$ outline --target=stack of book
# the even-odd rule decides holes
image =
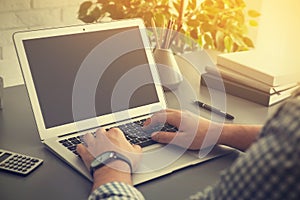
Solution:
[[[212,67],[206,66],[206,73],[202,74],[201,80],[201,84],[214,89],[223,90],[227,93],[267,106],[269,106],[288,98],[299,87],[300,75],[300,66],[296,66],[292,71],[289,63],[276,61],[276,58],[269,59],[260,52],[253,50],[249,51],[237,52],[217,55],[217,66]]]

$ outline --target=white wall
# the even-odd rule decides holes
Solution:
[[[49,27],[60,26],[83,23],[77,19],[77,13],[80,3],[85,0],[0,0],[0,74],[4,79],[4,86],[6,87],[23,83],[23,81],[19,65],[17,61],[16,54],[13,46],[12,35],[16,31]]]
[[[300,15],[300,0],[289,0],[285,1],[281,0],[264,0],[262,6],[262,11],[264,15],[261,16],[261,26],[258,31],[257,38],[257,49],[260,55],[262,55],[268,65],[273,67],[273,70],[282,73],[281,71],[284,70],[298,75],[300,82],[300,21],[299,23]]]
[[[300,21],[299,23],[300,15],[300,0],[289,0],[285,1],[281,0],[264,0],[262,6],[262,10],[263,14],[260,19],[261,26],[258,31],[257,36],[257,49],[264,51],[269,50],[270,53],[275,56],[288,56],[292,55],[294,56],[298,55],[299,60],[300,58],[299,52],[300,42]]]

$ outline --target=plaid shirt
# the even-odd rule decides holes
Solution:
[[[269,199],[300,199],[300,101],[299,97],[284,103],[270,120],[268,120],[257,140],[250,148],[235,161],[231,167],[222,172],[219,180],[215,185],[195,194],[190,197],[190,199],[256,199],[260,199],[264,200]],[[95,199],[104,199],[109,197],[115,199],[143,199],[141,193],[131,186],[115,182],[102,185],[90,195],[90,200]]]

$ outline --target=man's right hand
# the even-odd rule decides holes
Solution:
[[[147,130],[147,128],[155,125],[160,124],[168,123],[178,128],[178,132],[163,132],[161,131],[152,133],[152,139],[158,142],[163,143],[169,143],[189,149],[196,150],[217,144],[221,144],[225,145],[242,150],[243,151],[245,150],[254,142],[262,127],[261,125],[224,124],[213,122],[198,116],[188,111],[181,111],[177,110],[167,109],[167,110],[156,113],[150,118],[146,120],[143,127]]]
[[[165,132],[161,131],[152,133],[152,139],[160,143],[169,143],[177,145],[182,147],[191,149],[195,150],[200,149],[206,135],[210,126],[213,125],[216,127],[220,128],[220,125],[219,125],[201,117],[195,115],[188,111],[181,111],[177,110],[167,109],[167,110],[156,113],[150,118],[145,121],[144,128],[146,131],[148,127],[154,126],[160,124],[168,123],[178,128],[178,132]],[[211,143],[207,146],[212,145]]]

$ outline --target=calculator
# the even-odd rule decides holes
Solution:
[[[0,149],[0,170],[2,170],[14,173],[25,176],[29,174],[43,163],[43,160],[38,158],[18,153]]]

